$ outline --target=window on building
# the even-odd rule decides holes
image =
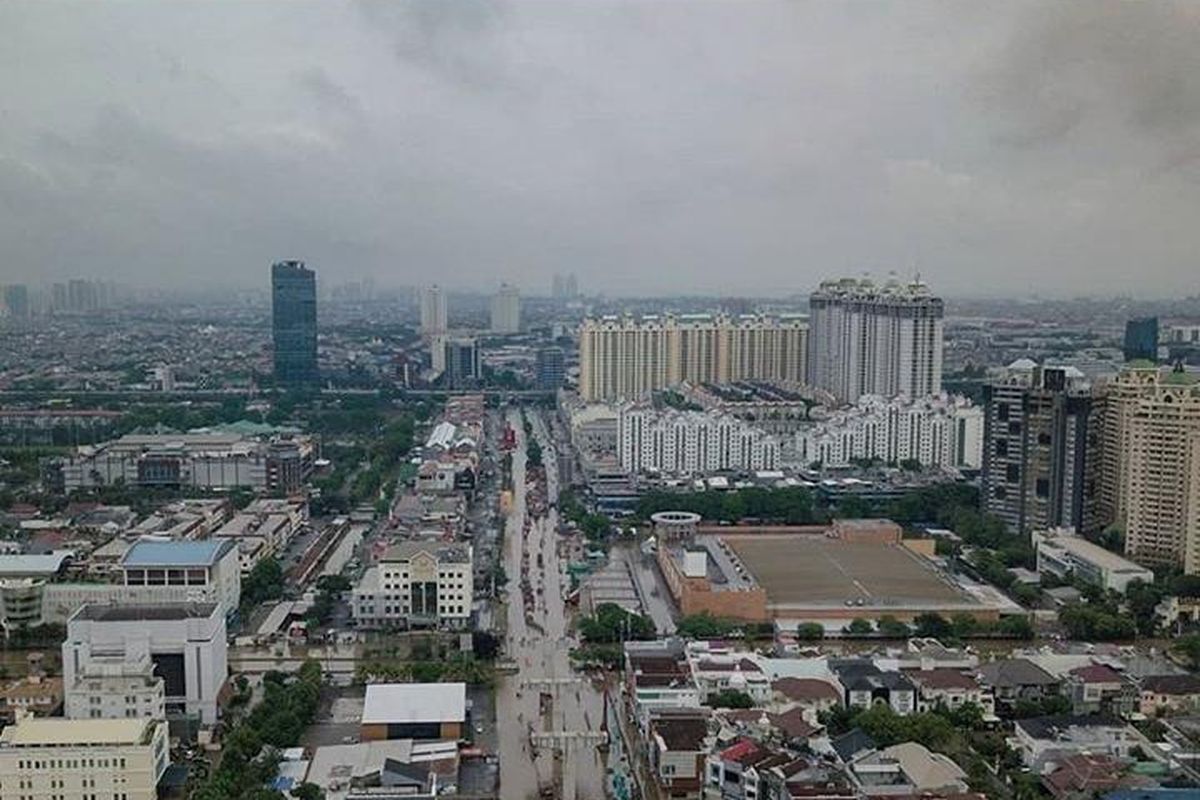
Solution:
[[[1048,478],[1038,478],[1035,485],[1035,489],[1037,497],[1042,498],[1047,498],[1049,495],[1049,482]]]
[[[1006,466],[1006,481],[1010,483],[1016,483],[1020,481],[1020,465],[1011,464]]]

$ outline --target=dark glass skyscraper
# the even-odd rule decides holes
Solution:
[[[1159,332],[1157,316],[1131,319],[1126,322],[1123,352],[1126,361],[1142,360],[1157,361]]]
[[[317,333],[315,271],[308,269],[302,261],[282,261],[272,265],[272,311],[274,355],[274,373],[278,383],[292,386],[316,383],[318,379],[317,360]]]

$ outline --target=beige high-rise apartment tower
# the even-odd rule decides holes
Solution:
[[[1103,423],[1103,460],[1101,502],[1112,520],[1124,530],[1126,555],[1140,563],[1153,566],[1177,566],[1190,575],[1200,573],[1200,376],[1179,372],[1169,372],[1153,366],[1134,366],[1126,369],[1107,385]]]
[[[808,327],[804,317],[752,315],[737,317],[725,315],[690,314],[684,315],[647,316],[636,320],[631,316],[584,319],[580,331],[580,395],[585,401],[640,399],[650,392],[687,382],[720,384],[745,380],[758,380],[800,384],[805,380]]]

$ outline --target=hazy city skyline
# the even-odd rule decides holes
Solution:
[[[1195,294],[1200,232],[1192,221],[1200,196],[1200,52],[1200,12],[1185,3],[964,6],[955,4],[479,4],[475,3],[227,4],[218,15],[203,7],[156,3],[102,5],[17,3],[0,6],[0,209],[0,237],[7,243],[0,284],[84,277],[181,288],[265,286],[272,261],[303,258],[330,285],[369,277],[383,285],[440,285],[489,293],[505,280],[531,295],[548,293],[553,274],[574,272],[586,292],[770,295],[808,292],[827,276],[916,272],[944,295]]]

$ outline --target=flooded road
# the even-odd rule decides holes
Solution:
[[[518,674],[502,678],[498,683],[496,703],[500,766],[500,797],[504,800],[526,800],[547,789],[564,799],[605,797],[604,768],[601,755],[587,735],[599,733],[603,718],[602,696],[586,678],[572,671],[567,653],[577,644],[567,633],[568,617],[563,595],[568,580],[557,552],[557,513],[542,506],[544,513],[536,516],[530,512],[531,499],[526,482],[526,436],[520,411],[512,410],[506,419],[516,432],[516,447],[512,455],[513,501],[505,530],[504,561],[507,578],[506,652],[518,665]],[[557,498],[557,474],[553,444],[535,414],[529,414],[543,451],[547,477],[546,497]],[[532,591],[522,593],[523,575]]]

